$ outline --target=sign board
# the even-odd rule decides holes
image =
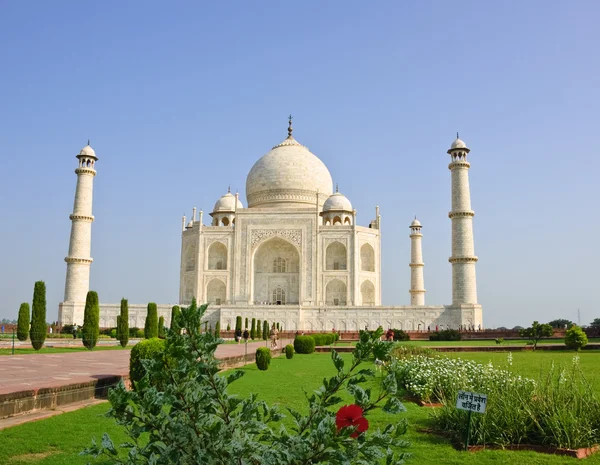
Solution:
[[[479,413],[485,413],[487,402],[487,395],[481,394],[465,391],[459,390],[457,398],[456,407],[457,409],[469,411]]]

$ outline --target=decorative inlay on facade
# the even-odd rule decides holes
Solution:
[[[287,201],[291,200],[300,201],[312,204],[316,203],[316,196],[315,192],[309,190],[295,189],[271,189],[260,192],[258,192],[248,195],[248,204],[252,206],[255,205],[259,205],[260,203],[276,201]],[[323,199],[327,198],[323,195]]]
[[[71,214],[69,217],[69,219],[74,220],[85,221],[89,222],[93,222],[94,220],[94,216],[78,215]]]
[[[208,249],[213,243],[218,242],[219,242],[225,245],[226,246],[228,246],[228,242],[226,238],[212,238],[208,239],[209,238],[205,239],[205,248]]]
[[[466,161],[453,161],[455,162],[451,162],[448,166],[448,168],[452,170],[454,168],[470,168],[470,163]]]
[[[88,264],[92,263],[93,259],[91,258],[85,258],[69,257],[65,257],[65,262],[70,263],[83,263]]]
[[[449,260],[450,263],[473,263],[478,261],[478,257],[472,256],[470,257],[450,257]]]
[[[302,244],[302,230],[298,229],[293,230],[287,229],[261,229],[259,230],[252,230],[251,241],[251,248],[253,249],[261,242],[267,239],[274,237],[279,237],[287,240],[291,242],[300,248]]]
[[[472,211],[452,211],[448,213],[448,217],[451,219],[455,217],[474,217],[474,212]]]
[[[86,168],[77,168],[75,171],[76,174],[90,174],[93,176],[97,175],[96,174],[96,172],[94,169]]]

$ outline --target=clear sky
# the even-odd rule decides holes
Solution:
[[[89,137],[99,158],[94,190],[91,288],[98,291],[102,302],[113,303],[126,296],[131,303],[175,303],[178,299],[181,219],[194,205],[208,213],[230,183],[245,201],[245,177],[255,161],[286,136],[287,114],[294,114],[294,136],[327,164],[333,177],[358,211],[358,223],[367,226],[379,204],[382,216],[383,304],[409,304],[409,224],[416,213],[423,224],[426,304],[451,303],[449,156],[445,153],[458,131],[471,149],[470,170],[479,297],[486,327],[522,325],[562,317],[576,321],[579,308],[583,325],[600,316],[599,169],[600,54],[599,1],[399,2],[332,1],[126,2],[29,2],[2,0],[0,12],[0,318],[16,318],[20,301],[31,301],[34,281],[47,282],[48,320],[57,319],[58,302],[63,298],[69,235],[75,183],[76,155]]]

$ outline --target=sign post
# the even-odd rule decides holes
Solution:
[[[465,450],[468,450],[471,425],[471,417],[473,412],[484,414],[486,409],[487,401],[487,396],[488,395],[459,390],[457,395],[456,408],[460,410],[464,410],[468,411],[468,420],[465,444]]]

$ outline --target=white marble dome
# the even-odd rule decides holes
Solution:
[[[290,136],[257,161],[251,169],[246,179],[246,193],[249,208],[255,207],[266,208],[301,208],[309,205],[314,206],[317,201],[317,191],[319,195],[319,205],[325,199],[332,194],[332,178],[325,164],[306,147],[296,141],[291,135],[290,129]]]
[[[336,192],[329,197],[325,202],[323,206],[323,212],[332,211],[341,211],[352,212],[352,205],[350,201],[342,193]]]
[[[213,209],[213,213],[224,212],[236,212],[236,197],[229,192],[221,197],[215,204]],[[237,209],[242,209],[243,205],[239,199],[237,201]]]
[[[463,149],[467,148],[465,142],[458,138],[452,143],[450,150],[456,149]]]
[[[80,150],[78,156],[85,156],[97,158],[95,152],[89,144]]]
[[[411,226],[412,227],[421,227],[421,225],[420,221],[416,218],[412,221]]]

